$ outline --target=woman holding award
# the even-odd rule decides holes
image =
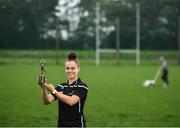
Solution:
[[[53,88],[55,87],[51,84],[46,82],[42,83],[44,82],[41,83],[40,76],[38,82],[40,84],[42,92],[42,99],[44,103],[45,104],[49,104],[56,100],[58,100],[59,111],[58,116],[58,127],[86,127],[86,122],[84,117],[83,110],[87,95],[88,91],[88,88],[84,82],[83,83],[79,77],[78,79],[78,75],[80,68],[79,62],[77,58],[75,53],[70,53],[65,63],[65,71],[67,78],[67,82],[65,83],[58,84],[57,87]]]

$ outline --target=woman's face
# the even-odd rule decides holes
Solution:
[[[65,69],[66,75],[68,79],[77,79],[79,71],[79,68],[75,61],[66,61],[65,64]]]

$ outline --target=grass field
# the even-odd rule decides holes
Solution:
[[[160,78],[157,82],[157,86],[152,88],[145,88],[141,85],[145,79],[152,79],[157,69],[157,66],[127,66],[109,65],[97,67],[95,66],[85,66],[81,65],[80,77],[88,84],[89,89],[88,98],[86,102],[85,110],[84,110],[88,126],[97,126],[95,127],[104,126],[180,126],[180,92],[179,94],[180,86],[179,78],[180,74],[180,67],[174,66],[170,66],[170,86],[167,88],[163,88]],[[57,118],[57,102],[55,102],[50,105],[43,105],[40,96],[40,87],[36,84],[36,80],[39,73],[39,65],[0,65],[0,79],[1,83],[0,88],[1,91],[0,96],[0,126],[56,126]],[[46,67],[48,72],[47,76],[49,81],[54,84],[61,82],[66,80],[64,73],[64,69],[63,65],[57,66],[53,65],[49,65]]]

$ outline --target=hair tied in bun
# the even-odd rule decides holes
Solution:
[[[72,52],[68,54],[68,60],[76,60],[76,54],[73,52]]]

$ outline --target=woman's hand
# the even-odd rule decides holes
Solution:
[[[51,83],[46,83],[45,81],[44,86],[49,92],[53,92],[55,88],[54,87]]]

